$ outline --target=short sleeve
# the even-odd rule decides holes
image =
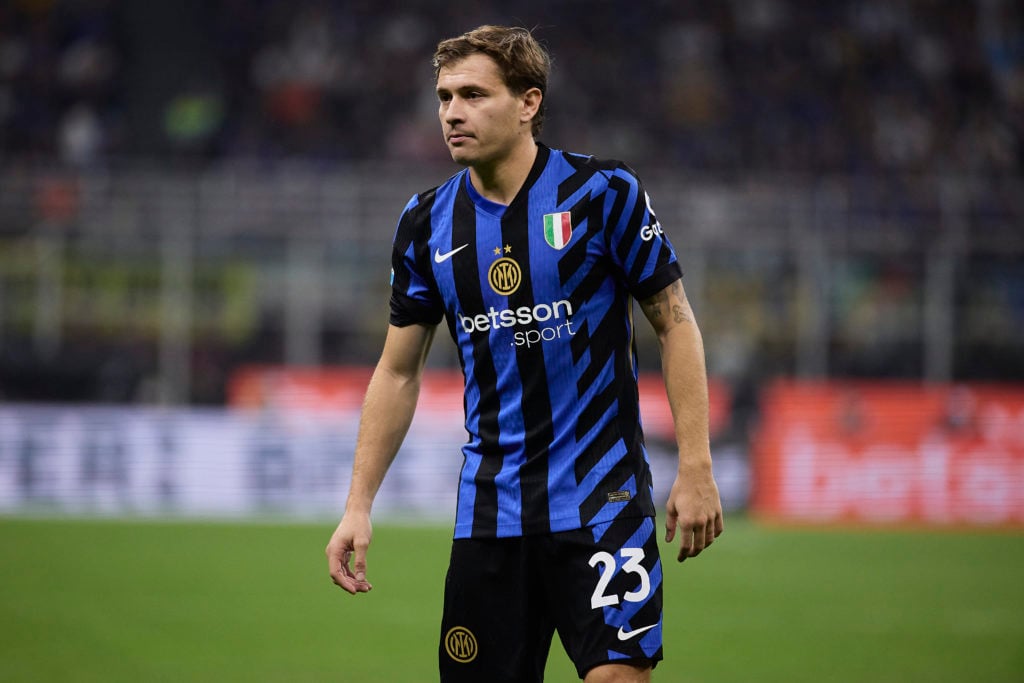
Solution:
[[[406,206],[399,221],[392,249],[390,324],[401,327],[417,324],[437,325],[442,319],[444,311],[430,265],[427,242],[430,232],[429,211],[425,211],[415,196]]]
[[[681,277],[682,273],[675,251],[651,206],[651,200],[638,176],[625,165],[620,165],[609,180],[612,200],[606,217],[610,248],[613,260],[620,271],[630,293],[638,300],[646,299]]]

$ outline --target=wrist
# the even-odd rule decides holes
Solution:
[[[360,496],[354,496],[350,495],[346,503],[344,513],[347,515],[362,515],[369,516],[372,508],[372,499],[368,499]]]
[[[685,455],[680,452],[677,469],[679,474],[684,474],[689,475],[710,473],[712,470],[712,463],[709,451],[698,455]]]

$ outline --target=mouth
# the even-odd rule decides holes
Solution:
[[[460,144],[466,141],[472,137],[469,134],[461,131],[455,131],[448,134],[447,139],[449,144],[456,145]]]

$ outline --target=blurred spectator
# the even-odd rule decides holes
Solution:
[[[572,0],[518,2],[514,12],[495,0],[482,0],[468,15],[426,2],[387,0],[213,0],[194,13],[195,31],[212,35],[212,56],[224,87],[178,93],[167,83],[165,126],[175,145],[204,147],[200,160],[238,155],[342,162],[388,157],[415,160],[438,158],[428,149],[438,141],[428,135],[429,55],[436,40],[484,21],[528,24],[549,44],[556,58],[553,79],[570,74],[549,114],[550,139],[565,147],[598,145],[601,154],[627,157],[636,165],[675,165],[715,171],[774,170],[852,172],[936,168],[988,173],[1020,172],[1024,146],[1024,11],[1011,1],[939,3],[875,0],[810,3],[793,0],[739,0],[728,3],[653,3],[624,12],[615,3]],[[0,7],[0,145],[5,157],[56,158],[75,166],[148,153],[146,143],[123,137],[122,111],[141,95],[117,78],[122,64],[146,47],[130,40],[134,15],[114,0],[20,0]],[[174,60],[174,55],[149,54],[150,59]]]
[[[829,203],[832,173],[842,190],[820,214],[845,220],[827,224],[818,216],[793,218],[794,232],[776,240],[800,239],[800,220],[851,242],[897,245],[888,250],[834,253],[821,296],[827,321],[828,373],[838,376],[921,376],[928,265],[936,233],[988,245],[982,254],[953,243],[963,260],[950,267],[955,300],[954,377],[998,380],[1023,377],[1024,281],[1016,250],[1003,258],[993,244],[1020,233],[1020,178],[1024,161],[1024,8],[1010,0],[927,2],[920,0],[734,0],[706,3],[653,0],[628,7],[605,0],[524,0],[515,3],[481,0],[467,7],[421,0],[184,0],[152,6],[122,0],[8,0],[0,3],[0,163],[16,178],[24,165],[40,167],[0,193],[0,234],[21,238],[45,228],[72,239],[90,193],[108,191],[97,170],[127,162],[202,166],[234,161],[311,162],[319,167],[382,160],[415,166],[449,161],[437,126],[430,57],[436,41],[485,22],[527,25],[549,46],[555,59],[544,142],[625,159],[646,177],[652,167],[757,185],[757,180],[791,172]],[[774,258],[752,246],[728,243],[729,258],[716,264],[711,233],[698,235],[708,252],[703,293],[712,372],[736,386],[751,386],[752,374],[794,373],[798,330],[808,298],[799,290],[800,256]],[[94,340],[58,362],[19,340],[25,329],[0,340],[0,391],[20,398],[150,400],[157,365],[152,341]],[[217,404],[230,369],[246,362],[281,362],[287,324],[275,310],[254,331],[195,340],[191,401]],[[325,321],[325,362],[366,360],[351,319],[336,315]],[[0,263],[12,272],[7,309],[36,284],[24,275],[35,241],[27,252],[0,251]],[[734,220],[713,193],[702,199],[716,209],[705,221],[698,210],[684,229],[707,230]],[[970,186],[970,200],[960,205],[937,180],[950,177]],[[966,212],[961,226],[940,223],[961,208]],[[759,230],[756,210],[734,219]],[[9,312],[0,330],[16,328],[17,315]],[[130,217],[133,201],[111,204]],[[88,336],[89,330],[68,329],[65,338]],[[101,315],[87,321],[102,329]]]

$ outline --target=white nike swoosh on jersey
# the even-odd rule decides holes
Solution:
[[[436,263],[440,264],[449,259],[457,253],[468,246],[468,243],[443,254],[437,248],[435,251],[434,259]]]
[[[655,623],[650,625],[638,628],[628,632],[624,631],[623,627],[620,626],[617,636],[620,641],[625,641],[654,628],[659,624]]]

